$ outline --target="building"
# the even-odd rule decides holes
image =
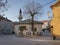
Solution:
[[[51,36],[50,29],[49,31],[49,26],[48,25],[50,20],[44,20],[40,22],[43,22],[42,29],[42,36]]]
[[[48,20],[44,20],[40,22],[43,22],[42,29],[46,29],[48,26]]]
[[[22,28],[21,30],[22,26],[23,27],[23,31],[24,29],[23,34],[26,35],[33,35],[32,26],[32,20],[30,19],[22,20],[23,16],[22,18],[22,12],[20,8],[19,14],[19,18],[18,16],[19,22],[15,22],[14,25],[15,23],[15,33],[18,35],[22,34],[21,33]],[[43,23],[39,21],[35,21],[34,19],[34,34],[36,35],[41,33],[42,29],[42,25]]]
[[[24,28],[25,26],[26,32],[23,33],[27,35],[28,33],[32,33],[29,35],[33,35],[33,32],[31,28],[32,28],[32,24],[31,26],[32,20],[30,19],[26,19],[28,20],[24,20],[20,22],[15,22],[15,31],[18,35],[19,31],[18,32],[19,28],[23,26]],[[42,25],[43,23],[38,21],[34,21],[34,28],[36,31],[35,30],[35,34],[36,36],[39,32],[39,35],[42,30]]]
[[[50,24],[52,26],[51,31],[51,35],[52,33],[53,39],[54,39],[58,37],[60,37],[60,0],[56,0],[58,1],[51,6],[53,14],[53,17]]]
[[[14,26],[13,22],[6,18],[0,15],[0,34],[12,34],[13,31],[14,33]]]

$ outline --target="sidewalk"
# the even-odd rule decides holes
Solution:
[[[35,41],[42,42],[60,42],[60,40],[53,40],[53,38],[52,37],[48,37],[41,36],[37,37],[29,37],[31,38],[27,37],[27,38],[32,41],[34,41],[37,42]]]
[[[24,38],[34,39],[45,40],[52,40],[54,39],[50,36],[46,37],[47,36],[35,36],[31,37],[26,37]]]

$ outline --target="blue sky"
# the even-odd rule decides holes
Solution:
[[[18,21],[19,11],[21,7],[22,11],[24,11],[24,6],[26,2],[28,2],[33,1],[33,0],[8,0],[11,7],[7,10],[9,11],[4,11],[6,12],[2,13],[6,15],[3,17],[6,17],[11,20],[14,21]],[[44,9],[43,14],[40,18],[40,16],[37,16],[36,20],[47,20],[48,18],[47,14],[48,16],[47,12],[52,12],[50,6],[57,0],[54,0],[55,1],[54,2],[47,5],[43,7],[43,11]],[[43,5],[52,1],[54,1],[52,0],[34,0],[36,2],[38,2],[42,4]],[[30,17],[28,16],[27,16],[23,14],[24,15],[23,18],[24,19],[26,19]],[[52,14],[53,13],[49,14],[52,15]]]

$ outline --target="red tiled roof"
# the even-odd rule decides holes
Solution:
[[[40,21],[43,22],[48,22],[48,20],[42,20],[44,21]]]

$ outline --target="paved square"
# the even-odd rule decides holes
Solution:
[[[0,45],[60,45],[60,41],[58,40],[54,40],[56,41],[49,39],[51,40],[47,39],[49,40],[46,39],[46,40],[38,38],[37,39],[35,38],[36,39],[31,38],[21,37],[17,37],[14,35],[0,35]]]

